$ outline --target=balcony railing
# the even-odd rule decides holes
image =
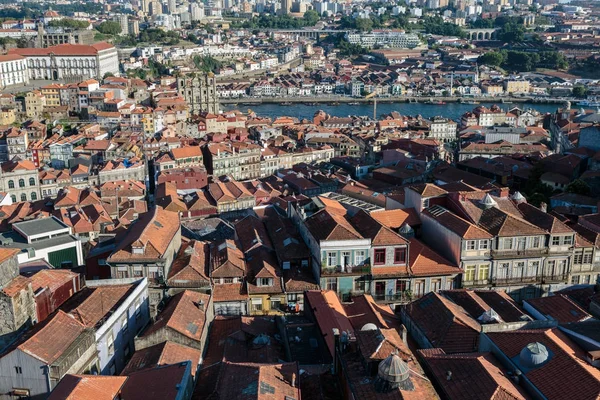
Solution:
[[[491,284],[491,281],[486,279],[487,280],[470,280],[472,281],[463,280],[463,286],[469,287],[480,286],[485,286]]]
[[[535,276],[524,276],[520,277],[500,278],[493,278],[492,283],[496,285],[517,284],[525,284],[532,283],[541,282],[541,277]]]
[[[553,283],[566,282],[568,279],[568,274],[559,274],[555,275],[541,276],[542,283]]]
[[[382,303],[401,303],[403,304],[408,303],[419,297],[408,292],[400,292],[402,293],[390,294],[376,294],[372,295],[375,301]]]
[[[322,269],[322,275],[345,274],[371,274],[371,265],[361,265],[357,266],[347,265],[345,266],[335,266],[337,267],[323,266]]]
[[[491,256],[497,259],[502,258],[525,257],[538,257],[543,256],[548,254],[548,248],[542,248],[538,249],[534,249],[512,250],[491,250]]]

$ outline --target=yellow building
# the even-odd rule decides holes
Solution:
[[[529,81],[523,80],[510,80],[504,82],[505,90],[506,94],[516,94],[529,93],[530,89],[530,85]]]
[[[43,110],[46,105],[46,99],[44,95],[38,90],[34,90],[34,91],[27,93],[25,97],[25,108],[27,117],[29,118],[42,119]]]
[[[249,298],[249,311],[250,315],[278,315],[282,314],[287,306],[287,300],[283,288],[281,272],[276,259],[268,250],[262,248],[246,254],[246,258],[247,266],[250,272],[247,277],[247,286]]]
[[[504,94],[504,90],[502,86],[500,85],[493,85],[483,84],[481,88],[482,89],[482,93],[492,96],[499,96],[503,94]]]
[[[61,85],[57,84],[51,84],[41,88],[40,90],[42,94],[46,99],[46,107],[56,107],[61,105],[60,95]]]
[[[0,125],[8,125],[12,124],[16,121],[16,117],[14,109],[9,107],[4,107],[0,109]]]

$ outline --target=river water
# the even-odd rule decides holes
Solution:
[[[343,103],[339,105],[320,104],[312,105],[300,104],[286,105],[267,103],[247,106],[239,105],[235,106],[227,105],[221,106],[226,110],[238,109],[244,112],[251,110],[255,112],[260,116],[273,118],[285,116],[311,119],[317,110],[322,110],[333,116],[344,117],[352,115],[373,117],[373,104],[365,104],[351,105]],[[396,110],[402,115],[413,116],[420,115],[426,118],[441,116],[457,121],[465,112],[472,110],[479,105],[456,103],[450,103],[443,105],[433,105],[421,103],[377,103],[377,110],[378,117]],[[518,107],[522,109],[534,109],[542,113],[554,112],[562,105],[556,104],[518,103],[512,104],[498,104],[502,109],[507,110],[514,107]],[[482,103],[480,104],[489,107],[495,103]]]

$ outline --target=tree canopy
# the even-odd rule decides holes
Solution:
[[[122,31],[121,25],[117,22],[113,21],[105,21],[100,24],[96,28],[100,33],[108,35],[117,35],[121,33]]]
[[[52,20],[47,24],[51,27],[60,27],[74,29],[86,29],[90,25],[88,21],[83,21],[66,18],[56,20]]]
[[[491,51],[486,53],[479,57],[479,63],[491,66],[501,67],[509,71],[522,72],[532,71],[536,68],[564,69],[568,68],[568,61],[562,53],[555,51],[544,51],[537,53],[532,53],[510,50],[501,50],[497,51]]]

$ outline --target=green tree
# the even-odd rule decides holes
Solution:
[[[104,74],[103,79],[103,80],[109,77],[114,77],[114,74],[110,72],[108,72]]]
[[[304,21],[305,21],[307,26],[314,26],[319,21],[319,17],[318,13],[314,10],[309,10],[307,11],[306,11],[303,17]]]
[[[51,21],[47,24],[51,27],[60,27],[74,29],[85,29],[89,26],[89,22],[85,21],[76,20],[67,18],[62,18],[64,19],[54,20]]]
[[[569,184],[565,189],[567,193],[572,193],[582,195],[589,195],[591,191],[591,189],[587,183],[580,179],[577,179]]]
[[[577,85],[575,87],[574,85],[572,92],[574,97],[583,98],[587,96],[588,91],[586,87],[582,85]]]
[[[500,51],[491,51],[486,53],[479,57],[479,63],[491,66],[499,66],[503,65],[506,60],[507,55],[506,52]]]
[[[187,40],[191,42],[196,43],[198,42],[198,37],[195,35],[191,33],[187,35]]]
[[[223,63],[213,57],[209,56],[200,56],[196,55],[198,56],[194,56],[193,61],[196,67],[200,70],[207,73],[211,72],[215,73],[223,67]]]
[[[354,23],[356,28],[357,29],[364,32],[369,31],[373,28],[373,21],[369,18],[356,18]]]
[[[97,29],[100,33],[108,35],[117,35],[121,33],[122,31],[121,25],[117,22],[113,21],[105,21],[98,25]]]

